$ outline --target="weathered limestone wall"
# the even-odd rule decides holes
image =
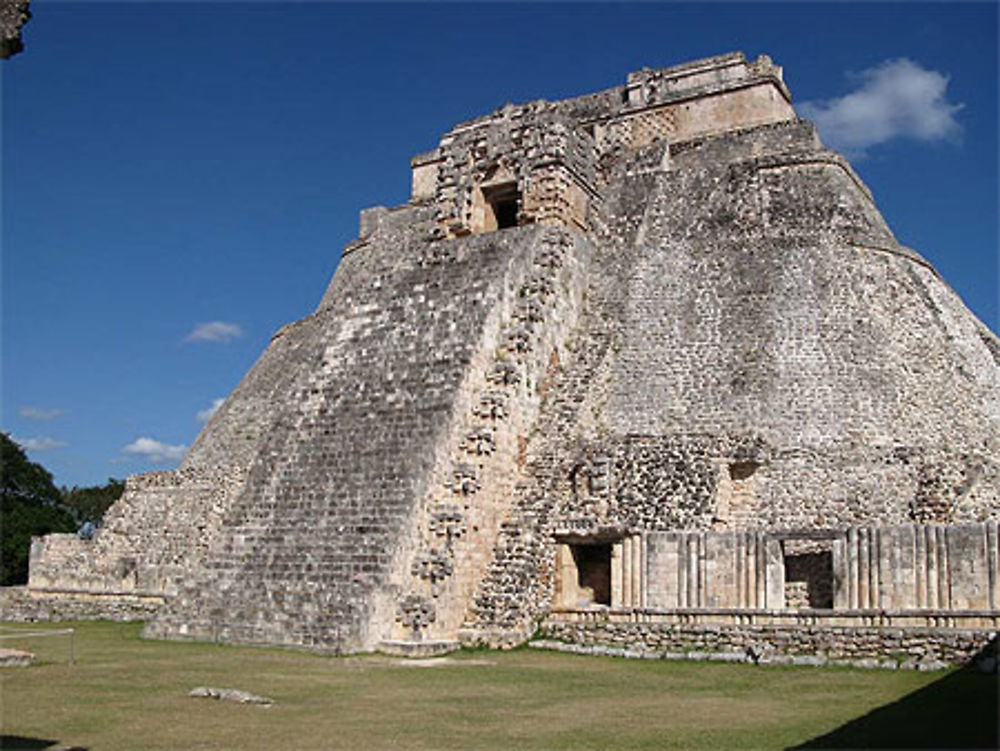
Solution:
[[[630,281],[621,342],[610,376],[611,386],[602,411],[604,426],[613,434],[749,434],[789,457],[773,457],[773,464],[794,465],[794,452],[840,455],[841,464],[883,465],[878,448],[903,446],[930,454],[960,443],[994,449],[1000,434],[1000,406],[993,398],[1000,390],[1000,373],[970,314],[956,316],[949,292],[926,266],[896,251],[891,234],[847,168],[830,155],[784,155],[721,165],[706,146],[698,159],[692,149],[672,158],[672,170],[663,174],[646,211],[639,259]],[[815,509],[794,510],[797,516],[826,514],[830,521],[851,522],[851,509],[830,508],[830,490],[806,486],[790,466],[771,490],[762,477],[762,526],[792,511],[791,497],[814,500]],[[899,488],[899,505],[913,497],[912,484]],[[880,514],[900,516],[898,507]],[[864,514],[876,511],[865,501]]]
[[[839,665],[870,668],[905,669],[938,669],[967,662],[986,651],[993,652],[987,667],[996,670],[995,628],[887,628],[856,626],[819,626],[815,624],[722,625],[718,624],[591,622],[545,621],[541,630],[542,646],[559,647],[572,645],[585,654],[612,654],[624,656],[726,661],[781,665]]]
[[[2,587],[0,591],[0,621],[27,622],[44,622],[70,620],[103,619],[118,621],[143,621],[152,618],[164,603],[163,597],[118,593],[113,593],[106,596],[46,592],[40,593],[25,587]]]
[[[840,608],[925,608],[949,610],[1000,610],[1000,590],[997,522],[991,521],[983,524],[941,527],[917,525],[878,529],[851,529],[833,541],[833,557],[835,577],[834,606]]]
[[[279,413],[288,394],[295,392],[304,374],[313,364],[310,343],[316,324],[313,316],[282,327],[273,337],[266,350],[248,373],[215,413],[189,450],[182,463],[182,468],[224,465],[247,468],[260,449],[267,432]]]
[[[733,84],[756,85],[764,81],[772,82],[787,103],[792,99],[783,82],[781,69],[766,55],[760,55],[755,61],[748,63],[743,53],[733,52],[660,69],[645,69],[627,74],[626,99],[631,106],[639,106],[666,103],[679,97],[690,98],[701,98],[708,94],[731,88]],[[740,125],[738,121],[727,126]]]
[[[511,483],[517,466],[509,463],[531,426],[528,404],[543,377],[550,353],[578,295],[570,292],[571,278],[582,275],[583,245],[563,230],[529,227],[457,241],[428,242],[414,223],[394,222],[391,212],[378,216],[368,236],[344,258],[317,313],[300,325],[300,357],[312,364],[296,379],[294,397],[281,403],[249,469],[247,485],[224,520],[218,546],[149,630],[153,635],[292,644],[344,651],[371,648],[397,628],[433,605],[433,588],[445,603],[454,587],[458,604],[441,606],[441,627],[446,628],[476,572],[475,555],[462,556],[442,590],[438,566],[448,562],[431,517],[455,505],[466,526],[468,550],[474,552],[502,516],[503,486]],[[469,438],[471,424],[489,427],[496,418],[477,416],[516,407],[515,430],[493,434],[502,461],[472,460],[462,442],[478,450],[480,436]],[[558,325],[548,333],[542,322],[553,316]]]
[[[497,322],[470,365],[467,391],[447,437],[439,446],[444,450],[433,472],[429,492],[415,515],[418,543],[400,582],[403,597],[394,637],[401,639],[416,635],[452,640],[466,615],[468,604],[488,564],[500,524],[508,513],[518,474],[525,461],[524,453],[546,386],[558,364],[565,337],[577,318],[591,249],[585,238],[560,228],[536,231],[524,264],[508,278],[506,294],[495,308]]]
[[[993,521],[980,524],[944,527],[921,525],[879,528],[852,528],[844,532],[801,532],[793,536],[764,532],[716,533],[656,532],[624,539],[623,546],[640,551],[633,566],[628,555],[622,576],[627,582],[636,568],[635,585],[624,582],[617,585],[622,592],[642,590],[641,596],[626,597],[621,606],[657,608],[748,608],[781,609],[793,605],[786,600],[789,566],[797,551],[795,544],[803,539],[830,540],[832,551],[828,575],[833,595],[832,607],[841,610],[1000,610],[1000,553],[997,545],[998,523]]]
[[[71,534],[52,535],[33,539],[30,554],[29,587],[33,592],[57,595],[141,595],[161,597],[174,594],[198,567],[214,541],[223,515],[244,480],[241,472],[219,467],[211,469],[187,468],[172,472],[151,473],[128,478],[122,498],[108,510],[103,527],[88,541]]]
[[[465,638],[500,643],[524,638],[552,601],[556,542],[560,535],[621,536],[656,530],[779,530],[924,523],[950,524],[995,519],[1000,509],[1000,372],[994,355],[996,338],[976,320],[919,256],[896,243],[863,186],[842,158],[823,150],[809,124],[789,121],[670,145],[669,157],[635,162],[623,172],[614,171],[590,220],[600,241],[580,326],[570,341],[576,343],[540,417],[539,439],[529,448],[529,482],[521,489],[509,533],[501,534],[494,561],[471,614]]]
[[[432,201],[436,209],[436,237],[451,237],[496,230],[496,225],[489,216],[488,195],[491,190],[510,187],[518,193],[517,224],[540,223],[586,230],[586,201],[595,195],[595,156],[592,137],[579,129],[550,103],[538,102],[520,106],[509,105],[484,118],[457,126],[444,136],[436,151],[414,157],[413,200]]]
[[[729,88],[709,90],[702,88],[667,97],[651,96],[648,103],[639,102],[636,108],[595,126],[596,145],[599,150],[606,152],[617,149],[636,149],[667,139],[680,142],[697,137],[721,133],[735,129],[793,120],[795,113],[782,89],[769,79],[756,79],[744,88]]]

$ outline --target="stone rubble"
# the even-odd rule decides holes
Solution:
[[[241,690],[228,688],[196,687],[189,692],[188,696],[196,698],[207,698],[233,702],[243,704],[253,704],[269,706],[274,704],[272,699]]]

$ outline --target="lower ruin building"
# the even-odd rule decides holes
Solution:
[[[917,252],[898,244],[856,172],[795,114],[780,68],[764,55],[753,62],[736,53],[630,75],[624,85],[570,100],[510,105],[451,129],[433,151],[413,158],[413,198],[402,207],[368,209],[315,313],[278,331],[262,356],[204,429],[177,471],[134,476],[92,541],[57,534],[34,541],[27,601],[149,611],[148,636],[299,646],[330,651],[446,649],[458,642],[517,645],[542,628],[562,640],[729,649],[763,643],[831,654],[876,655],[916,645],[947,660],[989,639],[1000,622],[997,525],[1000,511],[1000,343]]]

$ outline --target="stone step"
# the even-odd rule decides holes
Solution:
[[[461,646],[458,640],[423,640],[419,641],[405,640],[382,640],[377,647],[378,652],[387,655],[410,658],[425,658],[443,655],[458,650]]]

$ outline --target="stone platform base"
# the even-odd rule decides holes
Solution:
[[[551,619],[542,624],[540,636],[545,647],[586,653],[659,658],[743,661],[759,664],[821,664],[895,668],[934,669],[973,662],[996,668],[998,631],[991,628],[908,628],[877,626],[836,626],[777,624],[690,624],[659,622],[563,621]],[[554,641],[564,646],[553,646]]]
[[[153,618],[165,601],[165,596],[128,593],[99,593],[52,589],[29,589],[23,586],[0,587],[0,621],[23,622],[54,622],[66,620],[106,619],[118,621],[144,621]]]
[[[460,642],[451,640],[406,641],[402,640],[386,640],[379,643],[378,652],[393,656],[415,658],[422,658],[440,656],[455,651],[460,648]]]
[[[470,627],[459,630],[458,637],[463,647],[473,648],[488,647],[492,649],[509,650],[525,644],[531,637],[534,630],[515,629],[507,630],[488,627],[476,628]]]

